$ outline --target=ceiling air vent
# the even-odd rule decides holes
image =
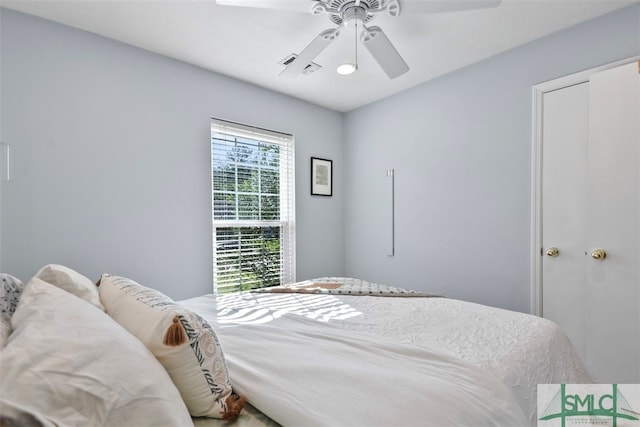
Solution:
[[[303,69],[302,74],[309,74],[314,72],[321,68],[321,65],[318,64],[314,62],[311,62]],[[295,60],[297,56],[294,52],[280,61],[279,64],[280,64],[286,67],[287,66]]]

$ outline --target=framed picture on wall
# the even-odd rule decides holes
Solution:
[[[313,157],[311,157],[311,195],[328,196],[332,196],[332,186],[333,182],[332,171],[332,160]]]

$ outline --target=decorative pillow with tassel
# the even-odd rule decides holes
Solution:
[[[127,278],[103,274],[98,283],[100,299],[107,313],[121,325],[145,344],[165,368],[179,391],[192,416],[220,418],[227,420],[236,419],[243,407],[246,400],[233,392],[222,348],[215,332],[203,318],[176,303],[169,297],[156,290],[145,287]]]

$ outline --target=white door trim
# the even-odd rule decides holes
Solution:
[[[531,181],[531,291],[531,314],[542,316],[542,250],[541,185],[542,134],[543,100],[544,93],[587,82],[591,74],[631,63],[640,60],[640,55],[590,69],[535,85],[532,89],[532,100],[533,104],[532,113],[532,148]]]

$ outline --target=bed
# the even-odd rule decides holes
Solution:
[[[35,355],[27,364],[15,347],[32,348],[34,339],[24,336],[38,334],[36,341],[52,340],[52,349],[66,339],[76,355],[86,350],[77,348],[78,340],[105,334],[81,328],[76,338],[70,325],[83,322],[79,312],[100,318],[90,322],[92,326],[113,321],[144,344],[128,343],[126,359],[136,352],[148,358],[128,374],[135,380],[133,386],[154,386],[153,399],[159,398],[159,405],[109,403],[116,409],[124,408],[118,421],[138,416],[154,417],[154,425],[237,426],[357,426],[362,425],[505,426],[536,425],[536,385],[544,383],[588,383],[589,377],[566,336],[552,323],[538,317],[442,297],[409,291],[350,278],[328,277],[273,289],[220,296],[208,295],[176,302],[129,279],[103,274],[97,287],[72,300],[65,294],[91,287],[92,281],[68,269],[83,286],[60,286],[68,277],[29,284],[13,315],[5,349],[0,351],[0,413],[23,413],[60,423],[68,415],[54,407],[65,394],[79,392],[50,388],[33,393],[34,383],[42,378],[24,380],[22,372],[33,370],[40,362]],[[179,348],[188,352],[192,329],[206,331],[214,341],[201,341],[199,351],[209,349],[217,358],[213,365],[225,374],[208,381],[218,386],[218,406],[194,411],[196,398],[188,394],[197,388],[190,373],[184,371],[184,353],[179,363],[168,361]],[[50,320],[63,315],[51,302],[60,299],[67,308],[74,305],[75,319],[65,319],[65,336],[49,336],[54,332],[25,326],[36,315]],[[93,349],[91,363],[102,363],[98,369],[114,369],[113,357],[123,357],[121,352],[99,358]],[[145,354],[145,345],[165,369],[142,374],[136,371],[156,365]],[[203,411],[233,412],[233,417],[203,416]],[[105,425],[115,425],[108,414],[100,420]],[[72,366],[66,374],[72,379],[79,369]],[[16,391],[23,381],[29,384],[25,391]],[[122,299],[136,294],[130,303]],[[240,410],[228,409],[238,403]]]
[[[329,342],[337,330],[346,335],[377,337],[411,346],[427,349],[435,355],[447,355],[479,368],[508,387],[529,425],[536,425],[536,384],[590,383],[589,376],[567,337],[553,322],[534,316],[453,299],[420,295],[404,297],[369,296],[369,292],[357,295],[320,291],[316,293],[280,292],[270,293],[252,292],[216,297],[209,295],[183,301],[184,305],[197,311],[216,324],[226,348],[230,348],[228,361],[231,372],[236,381],[244,379],[243,369],[251,355],[235,350],[235,346],[246,348],[247,343],[237,340],[238,336],[246,337],[249,342],[259,342],[256,334],[264,327],[292,330],[306,327],[312,321],[314,330],[324,329]],[[343,283],[356,288],[389,288],[352,278],[330,277],[315,279],[306,283]],[[253,401],[250,390],[239,389]]]

